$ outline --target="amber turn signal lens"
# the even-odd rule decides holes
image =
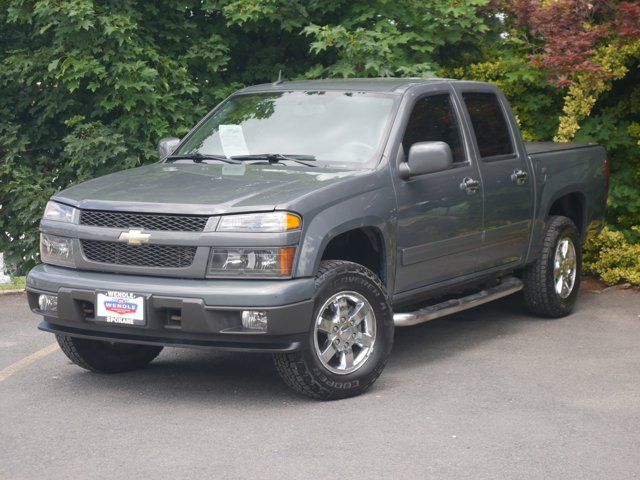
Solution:
[[[301,218],[297,215],[291,213],[287,213],[286,216],[286,231],[300,229],[302,224],[302,222]]]
[[[280,276],[290,276],[292,272],[292,268],[295,254],[295,247],[285,247],[280,249],[279,253],[280,255]]]

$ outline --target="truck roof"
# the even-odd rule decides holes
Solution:
[[[338,79],[330,79],[295,81],[287,81],[255,85],[244,88],[241,92],[268,91],[275,90],[279,91],[286,90],[310,90],[314,91],[333,90],[345,90],[379,92],[405,92],[410,86],[446,82],[460,82],[459,80],[455,80],[443,78],[360,78]]]

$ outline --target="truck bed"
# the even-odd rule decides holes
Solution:
[[[547,216],[549,205],[553,209],[554,201],[568,192],[572,192],[574,200],[582,212],[582,220],[578,226],[585,240],[599,231],[603,224],[607,192],[605,173],[606,154],[603,148],[594,143],[525,142],[525,148],[531,160],[535,178],[537,195],[536,220],[533,235],[533,252],[540,248],[544,226],[544,220]]]
[[[524,142],[525,148],[528,154],[535,154],[562,151],[596,146],[598,144],[592,143],[568,142],[564,143],[554,142],[548,141],[550,142]]]

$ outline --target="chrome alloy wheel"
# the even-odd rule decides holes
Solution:
[[[556,248],[554,262],[554,284],[556,293],[563,299],[567,299],[573,290],[577,274],[577,263],[575,247],[570,237],[562,237],[558,243]]]
[[[376,337],[376,321],[373,309],[368,301],[361,294],[351,291],[337,293],[328,299],[321,308],[315,321],[314,332],[314,346],[316,355],[324,367],[332,373],[345,375],[354,372],[363,366],[373,351]]]

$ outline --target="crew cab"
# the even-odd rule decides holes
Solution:
[[[553,318],[571,314],[579,291],[582,243],[602,227],[608,186],[605,150],[594,144],[525,143],[505,96],[492,84],[444,79],[397,79],[393,78],[278,82],[248,87],[233,94],[210,112],[183,139],[167,138],[159,142],[160,161],[75,185],[51,197],[41,222],[41,264],[28,272],[28,300],[33,311],[44,317],[39,329],[55,334],[63,352],[77,365],[96,372],[121,372],[146,366],[166,347],[211,348],[271,353],[281,378],[297,392],[322,400],[360,395],[376,381],[391,353],[395,328],[411,326],[521,291],[522,304],[533,314]]]

